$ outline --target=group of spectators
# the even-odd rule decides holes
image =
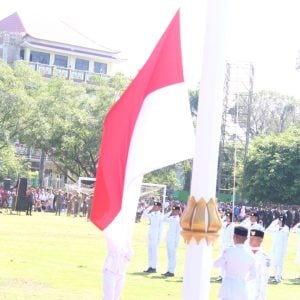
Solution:
[[[255,206],[235,205],[233,209],[232,204],[220,203],[219,206],[219,211],[222,217],[226,212],[230,211],[232,214],[233,221],[239,223],[243,221],[252,214],[254,213],[258,215],[258,219],[260,224],[265,228],[269,227],[272,222],[280,216],[285,216],[285,224],[290,228],[299,223],[300,221],[300,206],[292,205],[279,205],[273,204],[262,206]]]
[[[236,205],[233,207],[232,203],[219,202],[218,206],[218,210],[222,218],[228,212],[230,211],[232,215],[232,222],[239,223],[243,221],[252,214],[254,213],[258,215],[259,223],[265,228],[269,227],[272,222],[280,216],[284,214],[286,221],[286,225],[290,228],[299,223],[300,221],[300,206],[294,205],[280,205],[272,204],[264,206],[247,206],[242,204]],[[186,205],[184,202],[172,199],[171,197],[168,197],[164,203],[163,201],[163,209],[164,213],[169,212],[171,208],[175,206],[179,206],[181,211],[183,211]],[[140,222],[143,212],[147,206],[154,201],[154,197],[147,200],[149,201],[144,200],[139,202],[136,214],[136,223]]]
[[[83,194],[75,191],[73,192],[64,192],[60,189],[56,189],[34,188],[29,187],[26,191],[26,195],[22,198],[22,208],[18,205],[16,188],[9,190],[0,189],[0,208],[4,208],[17,211],[26,211],[26,215],[30,215],[34,212],[52,212],[59,216],[63,211],[69,216],[77,216],[86,217],[89,219],[90,215],[91,203],[91,195]]]

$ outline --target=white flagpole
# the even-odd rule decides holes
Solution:
[[[196,137],[196,146],[192,172],[191,193],[187,207],[184,212],[181,221],[181,225],[183,229],[182,234],[187,244],[184,271],[182,300],[202,300],[209,299],[210,281],[210,276],[212,264],[211,247],[211,242],[217,238],[217,233],[221,226],[220,218],[217,212],[215,199],[218,156],[221,123],[223,92],[225,73],[225,55],[224,51],[225,37],[225,31],[227,0],[207,0],[207,7],[206,28],[203,52],[202,73],[200,85]]]

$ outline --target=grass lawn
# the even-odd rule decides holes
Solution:
[[[31,216],[6,215],[3,210],[0,216],[0,300],[29,300],[33,299],[54,300],[101,300],[101,285],[102,267],[106,253],[106,245],[102,233],[91,223],[82,218],[66,217],[65,213],[59,217],[49,213],[35,213]],[[138,300],[147,299],[152,300],[181,299],[182,278],[185,250],[185,246],[182,239],[178,249],[178,265],[175,277],[166,279],[159,275],[165,272],[167,264],[165,242],[160,244],[158,273],[146,275],[142,272],[147,266],[147,221],[135,225],[135,234],[133,244],[135,255],[130,263],[122,296],[122,300]],[[300,266],[295,264],[296,248],[296,233],[291,233],[289,239],[289,248],[284,267],[284,281],[278,285],[268,285],[268,299],[275,300],[293,300],[300,299],[300,280],[294,280],[300,276]],[[220,284],[212,282],[210,299],[216,299]],[[264,243],[265,250],[270,253],[271,245],[271,238],[268,234]],[[219,244],[218,240],[213,247],[213,257],[218,256]],[[219,276],[218,270],[213,268],[211,277]]]

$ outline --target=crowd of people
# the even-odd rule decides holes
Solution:
[[[8,209],[10,212],[15,211],[19,212],[21,211],[25,211],[27,215],[32,215],[33,212],[46,212],[55,213],[55,215],[60,216],[61,212],[65,212],[67,216],[82,217],[90,218],[92,195],[80,193],[75,191],[71,192],[65,192],[60,189],[33,188],[29,187],[26,191],[26,195],[22,198],[22,208],[18,205],[16,188],[9,190],[0,189],[0,208]]]
[[[293,206],[281,206],[253,207],[241,205],[232,207],[232,204],[220,203],[218,207],[222,222],[219,257],[213,266],[221,269],[219,278],[216,280],[221,282],[222,286],[219,294],[221,299],[266,299],[266,292],[268,283],[278,284],[282,281],[284,270],[284,262],[288,249],[288,242],[290,231],[298,234],[298,244],[296,252],[296,261],[300,266],[300,232],[299,207]],[[176,253],[180,237],[180,216],[186,205],[172,200],[165,205],[157,201],[153,201],[147,207],[146,203],[139,203],[135,222],[139,222],[144,217],[149,220],[148,241],[148,266],[144,273],[157,273],[158,249],[164,223],[169,225],[166,237],[166,249],[168,261],[167,271],[161,275],[167,277],[175,277],[176,261]],[[269,255],[262,248],[263,240],[266,233],[272,234],[272,249]]]

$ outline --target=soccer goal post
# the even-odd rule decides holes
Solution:
[[[93,193],[95,184],[96,178],[88,177],[79,177],[77,182],[78,192],[84,194],[89,194]]]
[[[142,183],[141,188],[139,203],[143,203],[147,206],[152,205],[154,201],[158,201],[162,203],[162,207],[164,212],[166,208],[166,193],[167,187],[166,185],[150,183]]]
[[[162,207],[164,212],[166,208],[166,196],[167,186],[162,184],[146,183],[142,183],[140,193],[139,200],[139,204],[142,203],[148,206],[153,204],[153,202],[158,201],[162,203]],[[77,185],[68,185],[68,188],[71,192],[71,190],[75,190],[80,193],[86,194],[90,194],[93,193],[95,184],[96,178],[90,177],[79,177],[77,183]]]

